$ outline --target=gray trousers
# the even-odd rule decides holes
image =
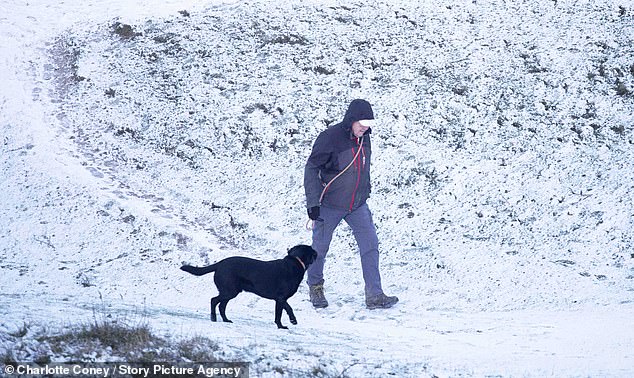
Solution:
[[[378,239],[370,210],[366,203],[352,212],[324,207],[320,208],[320,218],[316,221],[313,229],[312,244],[318,255],[316,261],[310,265],[307,271],[307,282],[310,286],[323,283],[323,271],[326,258],[334,231],[343,219],[351,228],[359,249],[363,276],[365,283],[365,290],[366,296],[373,296],[383,293],[379,269],[379,262]]]

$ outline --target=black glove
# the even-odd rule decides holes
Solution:
[[[320,212],[320,208],[319,206],[315,206],[309,209],[308,210],[308,215],[311,220],[316,220],[319,218]]]

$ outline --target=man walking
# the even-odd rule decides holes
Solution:
[[[398,298],[385,295],[382,290],[379,265],[378,239],[370,211],[366,202],[371,191],[370,172],[371,145],[370,140],[371,127],[375,121],[371,105],[366,100],[356,99],[351,102],[341,123],[332,126],[320,133],[315,142],[310,156],[305,167],[304,184],[309,218],[313,221],[312,247],[318,252],[318,258],[307,270],[310,299],[314,307],[323,308],[328,306],[323,289],[324,282],[323,273],[325,260],[334,231],[343,219],[351,227],[359,249],[365,287],[366,306],[370,309],[389,308],[398,302]]]

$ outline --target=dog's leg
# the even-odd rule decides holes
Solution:
[[[215,309],[218,304],[220,301],[219,296],[218,296],[211,299],[210,304],[211,309],[210,314],[211,320],[212,322],[216,322],[217,320],[216,313]]]
[[[285,299],[283,302],[283,308],[286,312],[289,317],[291,324],[295,325],[297,324],[297,320],[291,307]]]
[[[224,298],[220,301],[219,310],[219,311],[224,323],[225,322],[232,323],[232,321],[227,318],[225,312],[228,301],[233,298],[225,299]]]
[[[281,320],[282,312],[283,308],[285,308],[283,300],[276,300],[275,313],[275,322],[279,330],[280,329],[288,329],[288,327],[282,325]]]

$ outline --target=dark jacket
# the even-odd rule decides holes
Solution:
[[[352,123],[365,119],[374,119],[373,112],[370,104],[364,100],[353,100],[349,106],[343,121],[330,127],[319,134],[315,142],[310,156],[305,167],[304,184],[308,209],[320,205],[343,210],[352,211],[365,203],[371,191],[370,174],[371,148],[370,136],[371,130],[367,130],[363,138],[363,142],[352,134]],[[321,204],[319,200],[325,185],[347,167],[353,159],[359,149],[361,150],[353,165],[343,174],[335,180],[325,193]]]

